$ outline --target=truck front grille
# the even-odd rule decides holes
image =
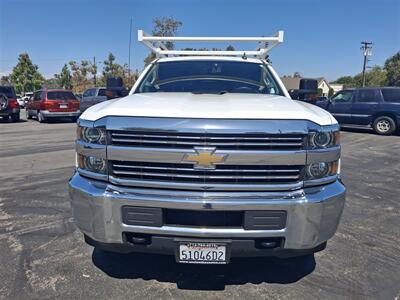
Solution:
[[[303,167],[299,166],[286,166],[244,165],[216,165],[216,168],[212,170],[204,170],[194,169],[192,164],[159,163],[139,162],[117,161],[111,161],[111,175],[115,178],[146,181],[206,184],[264,184],[273,183],[282,184],[293,183],[301,181]]]
[[[191,149],[194,147],[215,147],[221,150],[300,150],[304,148],[305,135],[301,134],[236,134],[200,133],[181,133],[159,132],[122,131],[110,131],[110,137],[112,145],[121,146],[149,147],[154,148],[168,148]]]

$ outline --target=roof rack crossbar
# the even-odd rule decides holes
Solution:
[[[279,44],[283,42],[284,31],[278,31],[274,36],[268,37],[184,37],[150,36],[146,34],[141,30],[138,30],[138,41],[142,42],[147,47],[159,57],[186,55],[198,55],[203,56],[208,55],[231,56],[252,56],[261,58],[265,58],[270,50]],[[167,41],[174,42],[246,42],[259,42],[258,47],[254,50],[245,51],[247,50],[226,51],[220,50],[168,50],[163,42],[169,42]]]

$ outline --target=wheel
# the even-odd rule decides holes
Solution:
[[[38,112],[37,117],[37,118],[40,123],[44,123],[46,120],[44,116],[43,116],[41,112]]]
[[[11,117],[12,122],[19,122],[20,120],[20,115],[18,114],[12,114]]]
[[[396,131],[396,124],[394,120],[391,117],[387,116],[380,116],[375,119],[373,124],[373,128],[376,133],[382,135],[389,135]]]
[[[26,119],[32,119],[32,116],[30,114],[28,109],[26,109]]]

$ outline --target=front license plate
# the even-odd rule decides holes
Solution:
[[[209,264],[227,264],[226,244],[213,243],[197,242],[183,242],[179,244],[179,258],[178,262],[183,263]]]
[[[68,105],[60,105],[60,108],[68,108]]]

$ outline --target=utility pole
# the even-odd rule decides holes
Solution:
[[[365,74],[366,70],[366,66],[368,59],[367,57],[372,55],[372,42],[363,41],[361,42],[362,46],[360,49],[363,50],[364,61],[363,62],[362,81],[362,86],[365,87],[366,79]]]
[[[130,23],[129,40],[129,45],[128,62],[128,76],[130,85],[132,85],[131,78],[131,48],[132,32],[132,18],[130,19]]]
[[[97,70],[96,59],[94,55],[93,60],[94,76],[94,85],[96,88],[97,84],[97,77],[96,79]]]

